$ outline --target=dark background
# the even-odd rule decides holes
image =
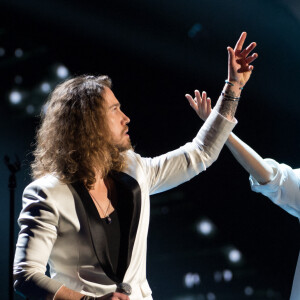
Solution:
[[[193,138],[202,123],[189,106],[184,95],[197,89],[206,90],[212,99],[217,99],[227,75],[227,45],[233,46],[242,31],[248,31],[247,43],[256,40],[259,57],[255,64],[254,74],[244,90],[237,113],[238,124],[234,131],[264,157],[270,157],[295,167],[300,165],[298,116],[300,111],[299,98],[300,60],[300,5],[298,0],[230,0],[226,1],[192,0],[147,0],[115,1],[1,0],[0,7],[0,105],[0,158],[8,154],[13,162],[16,153],[22,161],[22,170],[17,175],[18,184],[16,192],[15,225],[21,206],[22,189],[30,182],[29,166],[39,112],[48,94],[40,91],[40,84],[48,81],[52,88],[61,80],[55,74],[55,68],[62,63],[69,71],[69,76],[84,74],[108,74],[113,80],[113,89],[125,112],[131,118],[130,135],[137,152],[144,156],[154,156],[176,148]],[[224,148],[217,162],[204,173],[191,181],[171,191],[153,197],[148,250],[148,277],[155,299],[197,300],[288,299],[299,249],[299,220],[291,216],[260,195],[250,191],[247,174]],[[0,234],[2,243],[0,256],[1,276],[0,299],[8,299],[9,194],[7,186],[9,173],[3,161],[0,165],[0,187],[1,203]],[[214,225],[214,234],[205,238],[196,231],[196,224],[202,219],[209,219]],[[235,264],[228,261],[227,252],[232,246],[242,253],[242,260]],[[22,101],[17,105],[10,104],[9,95],[14,89],[22,93]],[[184,279],[189,277],[200,278],[190,289],[184,283]],[[222,276],[216,280],[226,269],[233,278],[227,281]],[[22,49],[23,53],[19,58],[15,54],[16,49]]]

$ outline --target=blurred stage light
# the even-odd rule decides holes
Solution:
[[[22,96],[20,92],[16,91],[12,91],[9,95],[9,99],[11,104],[15,105],[19,104],[22,100]]]
[[[43,114],[46,114],[48,106],[46,105],[48,104],[44,104],[42,107],[42,109],[41,109]]]
[[[200,275],[197,273],[187,273],[184,277],[184,283],[185,287],[190,288],[194,288],[192,287],[196,286],[200,285],[201,280],[200,279]]]
[[[241,258],[241,252],[239,250],[235,249],[231,249],[228,254],[228,257],[231,262],[236,263],[240,262]]]
[[[1,57],[5,55],[5,49],[1,47],[0,48],[0,55]]]
[[[64,79],[67,77],[68,77],[69,73],[69,71],[65,66],[61,65],[57,67],[56,73],[59,78]]]
[[[35,110],[33,105],[28,105],[26,108],[26,112],[29,114],[33,114]]]
[[[188,36],[191,38],[195,38],[197,35],[202,29],[202,25],[200,23],[196,23],[189,29],[188,34]]]
[[[252,296],[254,293],[254,291],[252,287],[248,286],[246,288],[245,286],[244,292],[246,296]]]
[[[221,282],[223,278],[223,276],[222,272],[218,271],[215,271],[214,274],[214,278],[215,282]]]
[[[23,80],[22,76],[18,75],[16,75],[14,79],[14,80],[16,84],[20,84],[24,81]]]
[[[207,300],[216,300],[216,295],[214,293],[210,292],[207,294]]]
[[[233,275],[232,271],[228,270],[224,270],[223,273],[223,275],[224,281],[228,282],[232,280],[233,276]]]
[[[205,218],[198,222],[196,226],[197,228],[197,232],[201,234],[202,235],[207,236],[211,236],[215,231],[215,227],[213,223],[208,219]]]
[[[41,88],[40,86],[42,92],[45,93],[49,93],[51,91],[51,87],[49,83],[47,82],[45,82],[41,84]]]
[[[19,58],[23,56],[23,50],[20,48],[19,48],[15,50],[15,56]]]
[[[212,231],[212,225],[209,221],[205,220],[203,221],[201,221],[197,226],[198,232],[204,235],[209,235]]]

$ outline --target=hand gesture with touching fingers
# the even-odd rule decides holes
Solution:
[[[211,100],[208,96],[207,98],[207,94],[204,90],[202,93],[202,97],[198,90],[195,90],[195,97],[193,98],[190,94],[186,94],[185,96],[189,102],[191,106],[195,111],[200,118],[204,121],[207,119],[211,112]]]

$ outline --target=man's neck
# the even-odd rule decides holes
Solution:
[[[99,174],[97,175],[96,176],[96,181],[93,186],[93,188],[89,191],[91,191],[97,194],[99,193],[103,193],[103,192],[107,193],[107,189],[105,181],[101,175]]]

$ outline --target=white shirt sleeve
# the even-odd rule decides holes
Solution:
[[[201,128],[197,135],[192,142],[186,144],[178,149],[153,158],[137,158],[142,166],[148,183],[150,194],[158,193],[174,187],[190,179],[201,172],[206,170],[217,158],[230,133],[236,124],[237,120],[230,121],[218,113],[217,111],[213,110],[209,117]]]
[[[293,169],[287,165],[278,163],[274,160],[270,159],[265,159],[266,162],[272,167],[274,172],[274,176],[273,180],[266,184],[262,185],[257,182],[251,175],[249,180],[250,180],[251,189],[256,192],[261,193],[269,198],[273,202],[292,215],[300,219],[300,169]]]

